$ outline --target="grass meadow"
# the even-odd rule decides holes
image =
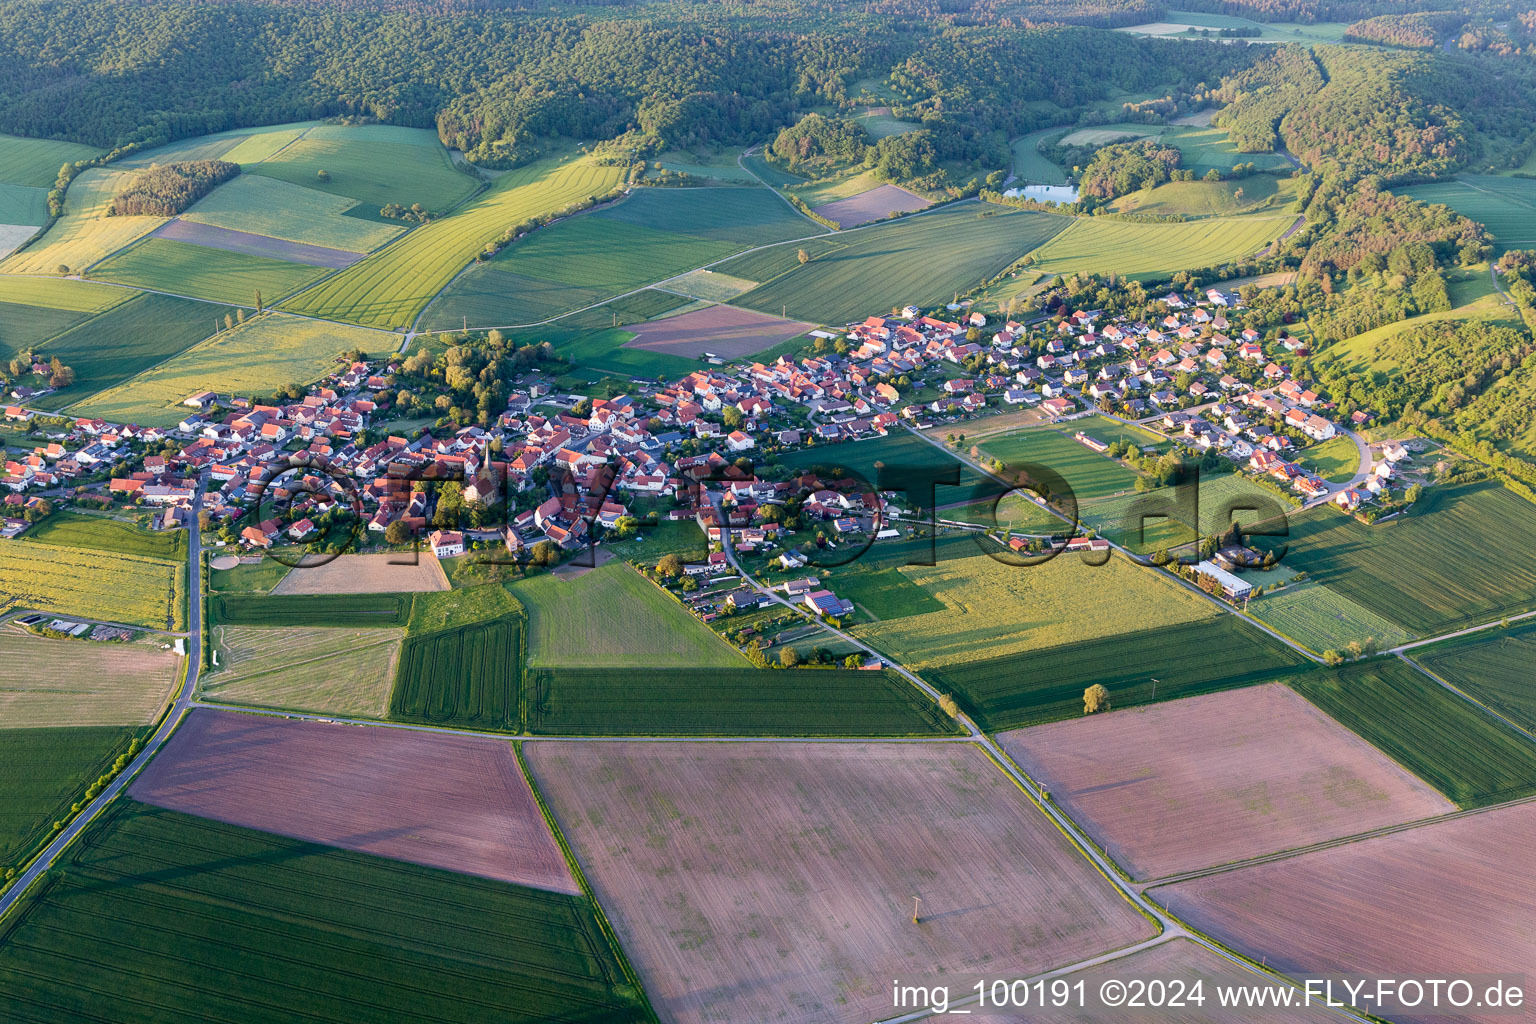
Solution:
[[[385,125],[352,126],[316,125],[304,131],[300,136],[259,161],[240,160],[246,172],[345,197],[376,209],[393,202],[407,207],[417,203],[440,214],[474,192],[475,179],[457,169],[433,131]],[[319,173],[324,170],[329,180],[322,180]]]
[[[66,511],[57,511],[27,531],[23,541],[43,542],[50,545],[75,547],[91,551],[108,552],[180,562],[186,558],[187,535],[185,531],[150,532],[132,524],[100,516]]]
[[[405,223],[386,223],[345,214],[357,204],[349,198],[259,174],[243,174],[222,185],[181,216],[185,220],[308,244],[366,253],[399,236],[406,228]]]
[[[159,227],[166,218],[147,216],[108,216],[107,211],[113,198],[136,178],[140,172],[123,168],[90,168],[80,173],[71,183],[67,193],[64,212],[34,244],[0,263],[0,272],[18,274],[58,274],[62,265],[71,273],[81,273],[113,253]]]
[[[268,303],[322,278],[327,272],[326,268],[240,253],[157,237],[144,240],[102,262],[91,273],[100,280],[159,290],[212,301],[254,306],[259,293]]]

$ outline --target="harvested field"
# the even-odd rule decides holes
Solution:
[[[147,725],[160,714],[179,680],[183,659],[150,643],[113,643],[36,637],[11,624],[0,628],[0,661],[6,681],[0,684],[0,720],[7,728]]]
[[[554,740],[525,743],[529,766],[661,1016],[667,1021],[840,1022],[889,1016],[891,978],[927,980],[982,969],[1024,975],[1144,939],[1153,929],[984,755],[970,744],[787,746],[757,744],[579,743]],[[914,894],[923,897],[921,925],[911,925]]]
[[[1152,890],[1159,902],[1172,898],[1177,915],[1251,958],[1265,957],[1270,967],[1297,976],[1363,975],[1394,978],[1448,978],[1498,974],[1508,977],[1528,972],[1536,957],[1536,888],[1529,884],[1530,852],[1536,848],[1536,805],[1528,802]],[[1435,1015],[1422,1010],[1372,1009],[1397,1022],[1488,1024],[1512,1020],[1509,1010]]]
[[[341,555],[322,565],[294,569],[272,588],[272,595],[404,593],[443,591],[450,587],[440,562],[429,550],[421,552],[415,564],[397,564],[404,556],[397,554]]]
[[[999,738],[1005,750],[1135,878],[1156,878],[1241,860],[1453,811],[1455,806],[1285,686],[1269,684],[1068,720],[1006,734]]]
[[[130,795],[141,802],[294,838],[513,883],[572,893],[579,891],[522,775],[510,744],[484,738],[312,722],[205,709],[194,710],[165,747],[131,785]]]
[[[254,1024],[496,1021],[505,1024],[640,1024],[654,1019],[635,990],[586,897],[523,887],[302,842],[144,805],[125,798],[115,801],[0,929],[0,1000],[10,1021],[109,1020],[121,1024]]]
[[[697,359],[708,352],[727,358],[747,356],[814,329],[815,324],[789,320],[723,304],[659,320],[632,325],[628,328],[635,336],[623,346]]]
[[[1338,1024],[1340,1018],[1322,1006],[1277,1009],[1272,1007],[1223,1008],[1215,996],[1215,985],[1267,988],[1262,975],[1238,966],[1190,939],[1174,939],[1066,977],[1073,986],[1084,983],[1086,1008],[1031,1007],[1027,1015],[1028,1024],[1125,1024],[1129,1021],[1161,1019],[1182,1024]],[[1109,980],[1182,981],[1191,993],[1196,983],[1203,983],[1204,1005],[1188,1005],[1165,1017],[1155,1011],[1143,1011],[1145,1018],[1121,1008],[1105,1009],[1098,997],[1102,984]],[[1018,1011],[1000,1012],[987,1009],[970,1016],[968,1024],[1019,1024],[1021,1017]]]
[[[345,250],[279,239],[268,236],[192,221],[173,219],[154,232],[151,237],[183,242],[225,251],[335,269],[347,267],[361,259],[362,254]]]
[[[898,213],[908,213],[924,209],[931,205],[931,201],[895,185],[885,184],[876,188],[842,199],[814,207],[814,212],[846,228],[882,219]]]
[[[385,717],[404,631],[400,629],[297,628],[275,629],[221,626],[216,631],[219,667],[202,675],[199,682],[202,698],[221,702],[302,710],[352,717]]]

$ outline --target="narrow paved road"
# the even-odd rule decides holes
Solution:
[[[200,669],[202,641],[201,540],[198,520],[201,509],[201,493],[192,508],[189,543],[188,638],[186,670],[184,680],[169,710],[149,740],[127,767],[58,834],[0,897],[0,918],[4,917],[54,864],[62,853],[120,792],[155,754],[174,730],[192,703]]]

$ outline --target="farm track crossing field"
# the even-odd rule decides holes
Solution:
[[[894,672],[838,669],[759,669],[744,667],[689,670],[637,668],[530,669],[527,678],[530,732],[559,735],[900,736],[958,732],[958,726],[919,690]]]
[[[161,629],[178,628],[184,616],[185,567],[165,560],[32,542],[0,544],[0,602],[12,606]]]
[[[520,725],[521,665],[521,622],[506,618],[429,633],[411,633],[403,646],[391,702],[391,716],[401,720],[484,729],[516,730]]]
[[[213,595],[211,599],[211,616],[214,623],[271,627],[296,626],[351,627],[377,627],[404,626],[411,615],[412,597],[391,594],[355,595],[340,599],[330,595],[295,595],[284,597],[242,593]]]
[[[243,395],[268,394],[284,385],[296,382],[309,383],[337,368],[336,357],[352,348],[377,353],[392,351],[398,343],[388,335],[343,324],[307,320],[269,311],[186,349],[171,358],[77,404],[70,412],[101,417],[113,421],[173,427],[191,411],[181,403],[187,396],[202,389]]]
[[[26,728],[148,725],[159,716],[181,678],[183,659],[150,643],[110,643],[79,639],[69,640],[34,636],[14,625],[0,626],[0,659],[6,681],[0,684],[0,721],[8,728]]]
[[[153,236],[99,263],[91,274],[101,280],[160,290],[207,300],[253,306],[258,292],[271,301],[318,279],[327,271],[316,267]]]
[[[1282,684],[1268,684],[1126,710],[1118,710],[1008,733],[1000,738],[1003,748],[1134,877],[1146,880],[1219,865],[1454,811],[1453,805]]]
[[[1148,937],[1153,929],[979,750],[968,744],[887,745],[583,743],[553,740],[525,743],[529,766],[663,1019],[684,1024],[718,1020],[818,1024],[889,1016],[891,978],[969,976],[995,962],[1022,976]],[[911,926],[912,895],[923,896],[921,927]]]
[[[69,186],[63,215],[51,225],[46,233],[27,249],[0,262],[0,272],[15,274],[57,274],[60,266],[67,266],[72,273],[81,273],[94,264],[160,226],[166,218],[147,216],[107,216],[112,199],[136,178],[140,172],[123,168],[90,168],[80,173]]]
[[[1372,528],[1327,508],[1291,518],[1286,563],[1366,608],[1422,636],[1484,622],[1536,605],[1536,549],[1508,540],[1536,533],[1536,507],[1493,482],[1427,490],[1410,514]]]
[[[1410,633],[1326,586],[1314,581],[1265,593],[1259,600],[1250,600],[1247,611],[1268,625],[1317,652],[1333,649],[1342,651],[1351,641],[1363,643],[1373,639],[1379,648],[1390,648],[1414,639]]]
[[[1433,672],[1524,728],[1536,732],[1536,687],[1532,681],[1531,665],[1536,664],[1536,622],[1527,621],[1499,630],[1492,630],[1414,651],[1411,657]]]
[[[56,408],[78,400],[82,393],[110,388],[178,354],[217,332],[232,308],[165,295],[125,292],[130,298],[109,311],[53,338],[39,349],[39,354],[49,358],[56,356],[76,372],[76,385],[34,403],[43,408]]]
[[[1527,924],[1536,914],[1536,889],[1527,883],[1536,842],[1536,804],[1526,803],[1151,890],[1158,901],[1172,899],[1181,919],[1252,959],[1263,958],[1270,968],[1297,977],[1333,976],[1399,978],[1511,977],[1527,969],[1536,955],[1536,935]],[[1453,1020],[1467,1024],[1494,1024],[1511,1018],[1509,1009],[1424,1012],[1390,1006],[1377,1011],[1408,1024]]]
[[[629,984],[588,900],[310,844],[119,799],[66,854],[60,874],[50,875],[0,932],[0,1002],[17,1024],[58,1021],[61,1008],[126,1024],[199,1024],[211,1020],[272,1024],[300,1019],[317,1022],[497,1020],[513,1024],[639,1024],[653,1019]]]
[[[574,894],[579,891],[544,820],[509,743],[484,738],[381,728],[366,728],[198,708],[133,783],[129,795],[143,803],[313,842],[496,880]]]
[[[151,165],[185,161],[224,159],[237,163],[246,164],[265,157],[298,138],[307,130],[316,126],[316,120],[284,124],[241,128],[184,139],[129,155],[118,162],[124,167],[143,169]]]
[[[894,570],[938,600],[944,609],[854,627],[858,637],[918,671],[974,664],[980,651],[989,660],[1011,655],[1023,660],[1042,648],[1114,635],[1133,624],[1142,630],[1175,625],[1216,615],[1216,608],[1202,598],[1117,555],[1101,566],[1088,565],[1075,554],[1062,555],[1036,566],[1016,566],[979,553],[962,558],[947,559],[934,566],[907,566]]]
[[[295,312],[388,329],[409,326],[428,303],[504,229],[532,216],[553,212],[608,191],[619,179],[619,168],[599,166],[585,160],[557,161],[545,158],[500,176],[489,189],[452,214],[418,228],[405,237],[286,303]]]
[[[1216,218],[1179,223],[1145,223],[1097,218],[1078,218],[1066,229],[1036,250],[1033,269],[1048,275],[1069,276],[1076,273],[1111,274],[1145,281],[1162,279],[1181,269],[1212,266],[1253,254],[1269,244],[1294,222],[1294,217],[1258,217]]]
[[[259,174],[242,174],[213,191],[181,216],[185,220],[307,244],[365,253],[395,238],[407,228],[405,223],[381,223],[345,214],[356,205],[353,200]]]
[[[404,632],[398,629],[325,627],[264,629],[253,627],[218,626],[213,642],[218,650],[218,667],[201,675],[198,683],[203,700],[316,712],[351,717],[385,718]]]
[[[114,759],[126,751],[138,729],[120,727],[43,728],[0,728],[0,790],[6,797],[0,804],[0,876],[8,868],[18,866],[47,837],[54,822],[67,817],[70,808],[88,786],[109,769]],[[0,1005],[4,1005],[5,990],[0,984]]]
[[[1095,639],[1068,643],[1011,656],[957,663],[923,673],[934,686],[952,693],[985,729],[997,730],[1081,716],[1084,689],[1098,683],[1108,688],[1114,707],[1121,708],[1286,679],[1311,665],[1300,655],[1230,614],[1216,615],[1154,629],[1141,628]]]
[[[1399,659],[1381,659],[1350,666],[1331,672],[1316,672],[1290,680],[1291,685],[1304,696],[1462,807],[1477,807],[1536,794],[1536,744]]]
[[[785,245],[729,260],[718,268],[723,273],[763,283],[738,299],[739,304],[777,315],[786,307],[790,316],[821,323],[842,325],[865,317],[872,311],[910,302],[934,307],[950,300],[954,292],[970,288],[985,277],[993,276],[1068,226],[1068,218],[966,201],[917,216],[804,242],[802,246]],[[804,248],[811,260],[801,265],[797,249]]]
[[[541,229],[502,250],[496,258],[463,274],[432,304],[423,321],[430,329],[454,329],[467,317],[471,325],[512,325],[558,316],[760,244],[804,236],[817,231],[766,188],[743,189],[639,189],[619,201]]]
[[[528,660],[529,666],[615,668],[628,664],[652,668],[745,668],[744,658],[668,594],[622,562],[614,562],[572,578],[545,573],[514,585],[511,590],[528,611]]]
[[[269,592],[274,595],[408,593],[448,590],[449,585],[441,563],[429,549],[417,554],[415,564],[400,564],[410,555],[390,554],[357,555],[343,554],[321,565],[297,568],[285,575]]]
[[[0,183],[5,183],[46,189],[52,187],[62,164],[94,158],[101,150],[81,144],[0,134]]]

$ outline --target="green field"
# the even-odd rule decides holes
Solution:
[[[224,159],[244,165],[262,159],[296,139],[319,123],[314,120],[284,124],[241,128],[178,140],[159,147],[134,153],[117,162],[122,166],[139,169],[155,164],[185,161]]]
[[[71,804],[78,800],[88,786],[109,769],[113,760],[126,750],[137,730],[130,727],[96,727],[88,728],[24,728],[0,729],[0,791],[6,795],[0,803],[0,876],[7,868],[16,867],[50,835],[53,823],[69,817]]]
[[[128,292],[133,297],[113,309],[50,340],[38,352],[45,357],[56,356],[75,371],[75,385],[34,403],[43,408],[57,408],[78,400],[82,394],[108,389],[177,355],[222,329],[222,320],[233,308],[166,295]]]
[[[738,668],[688,671],[642,668],[533,669],[528,673],[529,731],[552,735],[674,735],[893,736],[959,732],[957,726],[928,697],[894,672],[838,669],[755,669],[744,665]]]
[[[1345,483],[1354,478],[1360,467],[1359,451],[1353,439],[1346,435],[1340,435],[1326,441],[1314,444],[1298,452],[1297,460],[1315,473],[1332,483]]]
[[[1260,171],[1269,170],[1287,172],[1291,169],[1289,163],[1277,153],[1245,153],[1237,150],[1224,129],[1206,126],[1170,126],[1158,135],[1158,142],[1178,148],[1182,156],[1182,168],[1194,170],[1197,176],[1202,176],[1212,169],[1225,173],[1242,164],[1253,163]],[[1253,178],[1245,180],[1257,184],[1264,179]]]
[[[1429,203],[1442,204],[1486,226],[1500,249],[1536,247],[1536,180],[1520,178],[1464,174],[1451,181],[1416,185],[1395,191]]]
[[[466,316],[471,326],[527,323],[558,316],[738,252],[750,246],[804,236],[816,232],[778,197],[762,188],[731,189],[641,189],[613,205],[540,229],[459,278],[429,308],[422,324],[429,329],[450,329],[461,326]]]
[[[241,175],[222,185],[183,214],[181,219],[309,244],[366,253],[400,235],[408,225],[399,222],[385,223],[345,214],[356,205],[351,199],[257,174]]]
[[[1001,460],[1005,467],[1002,475],[1009,479],[1015,478],[1017,471],[1028,465],[1043,467],[1063,477],[1079,503],[1129,490],[1135,485],[1137,473],[1119,462],[1078,442],[1072,435],[1082,428],[1076,423],[1069,423],[1059,428],[1047,427],[1028,428],[1007,433],[988,436],[976,442],[984,457]]]
[[[501,232],[530,217],[564,209],[571,204],[604,194],[620,180],[621,168],[597,165],[587,160],[546,158],[501,175],[489,189],[452,214],[416,229],[400,241],[368,257],[287,303],[295,312],[388,329],[409,326],[433,298]]]
[[[1026,134],[1013,141],[1011,145],[1013,156],[1013,173],[1027,183],[1057,185],[1067,184],[1067,175],[1065,170],[1042,155],[1039,150],[1039,143],[1063,134],[1070,129],[1059,127],[1051,127]]]
[[[123,797],[110,808],[0,930],[0,1000],[10,1021],[111,1020],[118,1024],[203,1024],[208,1021],[275,1022],[491,1021],[631,1024],[654,1019],[627,977],[589,899],[517,886],[303,842],[138,804]]]
[[[1288,189],[1282,193],[1278,179],[1268,175],[1256,175],[1238,180],[1215,182],[1199,181],[1173,182],[1128,194],[1114,201],[1110,207],[1117,212],[1156,216],[1180,216],[1201,217],[1232,215],[1281,204],[1294,194]]]
[[[1454,308],[1419,315],[1375,328],[1330,346],[1318,357],[1322,361],[1343,361],[1351,369],[1367,368],[1396,378],[1401,375],[1401,366],[1384,352],[1385,343],[1399,333],[1426,324],[1448,320],[1477,320],[1493,325],[1520,327],[1522,322],[1517,311],[1495,292],[1487,264],[1483,263],[1470,267],[1449,268],[1444,274]]]
[[[1430,670],[1512,721],[1529,730],[1536,731],[1536,686],[1532,682],[1531,664],[1536,663],[1536,622],[1527,620],[1503,629],[1489,630],[1413,651],[1411,656]]]
[[[1233,472],[1201,473],[1197,488],[1162,487],[1141,494],[1129,493],[1086,503],[1079,508],[1080,523],[1115,542],[1143,555],[1189,543],[1205,535],[1224,531],[1233,522],[1250,523],[1285,515],[1294,507],[1290,502]],[[1197,502],[1196,508],[1189,508],[1186,502]]]
[[[844,324],[909,302],[924,307],[936,307],[1003,269],[1068,226],[1068,218],[966,201],[914,216],[745,255],[719,266],[720,272],[762,283],[738,299],[737,304],[779,315],[786,306],[789,316],[826,324]],[[797,253],[802,248],[813,258],[801,265]]]
[[[1425,636],[1495,619],[1536,605],[1536,551],[1509,538],[1529,536],[1536,527],[1536,507],[1494,483],[1429,489],[1411,513],[1373,527],[1326,508],[1292,518],[1286,562],[1367,609],[1414,632]]]
[[[1119,29],[1130,33],[1178,38],[1203,38],[1197,33],[1191,35],[1185,32],[1185,27],[1208,28],[1214,30],[1228,27],[1260,30],[1258,35],[1239,37],[1239,42],[1263,42],[1270,43],[1293,42],[1310,45],[1341,43],[1349,22],[1317,22],[1301,23],[1279,22],[1258,22],[1238,16],[1198,12],[1171,10],[1164,12],[1159,22]]]
[[[528,665],[542,667],[618,667],[628,664],[647,667],[738,668],[745,664],[742,656],[680,605],[676,599],[620,561],[574,577],[543,574],[511,586],[514,595],[527,609],[529,625]]]
[[[805,179],[800,176],[771,164],[765,159],[760,149],[758,151],[741,157],[740,163],[754,176],[774,188],[782,188],[803,183]]]
[[[84,170],[72,181],[67,192],[63,215],[52,224],[44,235],[23,251],[12,255],[0,264],[0,272],[16,274],[58,274],[60,265],[69,268],[69,273],[82,273],[96,263],[162,225],[166,218],[146,216],[108,216],[108,209],[114,197],[138,176],[139,171],[113,166]]]
[[[316,125],[278,151],[257,162],[241,161],[247,173],[265,176],[355,200],[376,209],[393,202],[407,207],[417,203],[440,214],[473,192],[476,180],[455,167],[433,131],[384,125],[352,126]],[[329,181],[319,180],[321,169],[329,174]]]
[[[924,674],[932,684],[953,694],[984,729],[995,731],[1082,715],[1084,689],[1098,683],[1109,689],[1114,708],[1121,708],[1283,679],[1311,665],[1300,655],[1231,614],[1219,614],[1192,621],[1033,650],[1013,656],[961,662]]]
[[[858,609],[878,620],[887,620],[944,611],[945,605],[920,584],[915,582],[896,567],[862,570],[856,562],[853,568],[838,573],[835,578],[836,591],[840,597],[853,602]]]
[[[1363,643],[1373,639],[1379,648],[1390,648],[1414,639],[1407,631],[1316,581],[1290,585],[1249,602],[1248,612],[1285,635],[1319,653],[1331,649],[1341,651],[1352,641]]]
[[[46,189],[52,187],[62,164],[90,159],[100,154],[101,150],[81,144],[0,134],[0,183],[5,183]]]
[[[622,558],[637,564],[653,567],[662,556],[674,552],[685,562],[703,561],[708,556],[708,547],[705,535],[694,521],[675,521],[663,519],[653,526],[642,527],[636,539],[605,545]]]
[[[228,251],[162,238],[149,238],[99,263],[91,274],[100,280],[145,287],[208,300],[253,306],[259,292],[268,303],[319,279],[330,271],[324,268]]]
[[[105,284],[48,278],[7,277],[4,283],[4,302],[73,312],[93,314],[105,311],[133,296],[134,291]]]
[[[0,300],[0,363],[8,363],[13,356],[24,349],[36,347],[48,339],[88,319],[89,314]]]
[[[1004,491],[1004,486],[983,476],[951,454],[904,430],[898,430],[883,437],[821,445],[789,452],[777,458],[778,463],[793,471],[825,466],[834,471],[831,480],[846,471],[859,474],[869,487],[877,488],[882,484],[876,463],[883,463],[889,482],[894,483],[907,479],[903,469],[914,470],[915,489],[925,493],[910,493],[897,503],[908,507],[924,508],[972,499],[992,498]],[[922,484],[936,470],[955,469],[958,484],[937,483],[930,495]]]
[[[412,594],[330,595],[291,595],[273,596],[245,593],[221,593],[210,596],[211,621],[216,624],[272,627],[291,626],[381,627],[405,625],[412,611]]]
[[[260,562],[248,564],[242,563],[228,570],[212,569],[210,579],[211,591],[267,594],[289,573],[290,567],[269,558],[263,558]]]
[[[739,149],[730,149],[717,153],[695,153],[683,151],[665,151],[648,161],[652,167],[666,169],[703,179],[702,185],[712,180],[732,184],[757,184],[757,180],[737,163]]]
[[[1329,672],[1319,671],[1289,681],[1295,690],[1462,807],[1482,806],[1536,794],[1536,744],[1400,660],[1388,658],[1365,662]]]
[[[1033,253],[1035,259],[1032,268],[1051,275],[1069,275],[1075,273],[1116,274],[1145,281],[1165,279],[1178,270],[1213,266],[1256,253],[1275,239],[1294,222],[1294,217],[1249,216],[1234,218],[1214,218],[1183,223],[1143,223],[1101,218],[1080,218]]]
[[[390,352],[396,347],[389,335],[341,324],[314,321],[268,312],[193,346],[119,384],[98,393],[72,407],[71,412],[98,416],[117,422],[132,422],[144,425],[173,426],[192,411],[180,404],[188,395],[203,389],[245,396],[270,395],[276,388],[291,383],[309,383],[337,368],[336,356],[354,348],[376,353]],[[206,306],[210,314],[220,307]]]
[[[390,708],[392,718],[481,729],[517,730],[520,724],[521,658],[521,625],[516,619],[509,618],[423,634],[412,632],[402,647]]]
[[[182,530],[150,532],[131,524],[98,516],[64,511],[57,511],[30,529],[22,540],[100,551],[177,561],[186,560],[187,532]]]
[[[47,189],[28,186],[0,183],[0,225],[40,226],[47,221]]]

